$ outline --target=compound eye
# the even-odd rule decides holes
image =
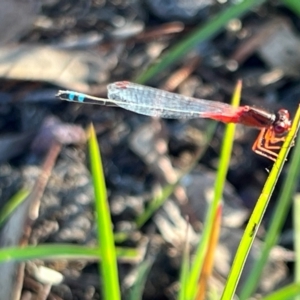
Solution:
[[[284,118],[289,119],[290,115],[289,117],[289,112],[288,111],[284,109],[280,109],[279,112],[280,115],[286,117]]]

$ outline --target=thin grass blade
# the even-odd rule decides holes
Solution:
[[[181,266],[180,275],[180,287],[179,291],[178,300],[185,300],[186,298],[185,292],[187,288],[189,271],[190,267],[190,253],[189,234],[189,221],[187,217],[186,220],[187,224],[186,229],[186,237]]]
[[[281,0],[281,1],[283,4],[297,15],[298,15],[299,18],[300,16],[300,8],[299,1],[297,0]]]
[[[128,298],[128,300],[137,300],[142,299],[143,293],[147,278],[148,275],[154,262],[154,257],[148,257],[139,265],[136,276],[137,279],[130,291]]]
[[[294,277],[295,283],[298,283],[300,287],[300,217],[299,219],[300,213],[300,195],[299,193],[295,195],[294,200],[293,214],[294,228],[294,241],[295,261],[295,271]],[[299,293],[295,300],[300,300],[300,290]]]
[[[273,246],[277,243],[278,237],[286,218],[289,209],[291,205],[291,199],[294,193],[299,178],[300,172],[300,158],[299,154],[300,150],[300,136],[298,136],[296,141],[296,145],[293,152],[292,156],[290,160],[289,169],[283,185],[280,191],[277,203],[267,232],[265,237],[265,241],[263,247],[261,251],[261,255],[254,265],[242,289],[241,290],[240,299],[244,300],[248,299],[253,292],[254,292],[260,281],[260,278],[264,267],[268,259],[271,250]],[[297,122],[299,108],[293,122]],[[284,144],[282,151],[289,150]],[[296,129],[294,134],[296,135],[298,129]],[[273,169],[278,167],[274,165]],[[291,135],[294,132],[290,132]]]
[[[205,300],[206,298],[208,281],[212,273],[214,264],[214,255],[218,244],[221,227],[222,209],[222,203],[220,203],[213,225],[214,230],[213,231],[209,241],[205,259],[199,281],[198,285],[198,289],[197,293],[196,300]]]
[[[165,69],[172,64],[176,63],[179,59],[194,47],[198,44],[204,41],[212,38],[217,35],[220,31],[224,29],[228,22],[232,19],[241,17],[242,15],[246,13],[254,7],[264,2],[264,0],[242,0],[240,1],[235,1],[236,4],[232,4],[229,8],[221,12],[210,19],[210,21],[205,24],[201,24],[195,31],[177,44],[173,47],[166,53],[161,58],[159,63],[155,64],[148,69],[137,77],[134,81],[138,83],[144,83]]]
[[[189,173],[194,166],[194,164],[192,164],[188,169],[183,172],[183,173],[174,184],[165,186],[163,189],[161,194],[152,200],[150,205],[147,208],[144,213],[141,214],[135,221],[138,228],[139,228],[145,224],[149,219],[163,204],[166,200],[174,191],[174,190],[179,183],[182,178],[188,173]],[[205,151],[211,140],[215,131],[216,127],[216,122],[209,122],[207,127],[205,139],[202,146],[201,151],[198,152],[197,159],[194,160],[197,161]]]
[[[281,289],[276,291],[261,299],[262,300],[289,300],[296,296],[300,294],[300,284],[298,283],[294,283],[289,285],[288,285]]]
[[[244,232],[243,236],[234,259],[234,261],[222,295],[222,300],[228,300],[233,298],[234,294],[246,260],[256,234],[258,227],[259,227],[268,204],[276,183],[287,157],[288,153],[292,146],[294,140],[298,131],[300,120],[300,107],[299,107],[294,118],[290,132],[289,132],[270,173],[260,196],[255,207]],[[275,234],[271,236],[273,240],[266,240],[263,250],[263,255],[255,265],[244,288],[240,297],[240,299],[248,299],[258,282],[260,277],[258,275],[261,271],[267,259],[270,248],[270,243],[273,245]],[[281,222],[277,215],[274,215],[276,219],[273,225],[278,229],[278,224],[276,225],[277,221]],[[257,275],[254,279],[253,273]],[[271,226],[269,230],[274,230]]]
[[[106,188],[102,162],[99,148],[95,132],[92,124],[89,129],[89,149],[93,182],[95,197],[96,214],[98,239],[100,244],[99,249],[99,260],[102,258],[100,265],[100,270],[103,287],[103,298],[113,300],[121,300],[117,264],[116,251],[114,243],[114,237],[113,233],[109,207],[107,200]]]
[[[93,247],[80,246],[67,244],[46,244],[44,245],[32,246],[28,246],[23,248],[17,247],[11,247],[0,249],[0,263],[10,261],[22,261],[34,259],[38,259],[37,258],[45,260],[50,259],[66,258],[75,259],[84,258],[89,259],[93,261],[99,261],[99,248]],[[135,261],[139,258],[139,254],[138,250],[131,248],[116,248],[117,258],[127,261]]]
[[[223,141],[221,153],[220,162],[215,185],[214,193],[214,197],[209,209],[206,219],[204,229],[201,237],[201,241],[196,251],[194,262],[193,262],[188,282],[187,290],[186,291],[187,299],[194,299],[196,295],[198,284],[199,277],[203,267],[204,260],[208,247],[209,240],[212,234],[214,221],[218,213],[218,209],[222,200],[222,196],[225,183],[231,155],[231,151],[233,143],[235,130],[235,124],[227,124]],[[234,92],[232,100],[232,105],[236,108],[239,104],[240,98],[242,85],[241,81],[239,81]]]
[[[0,226],[4,225],[3,224],[17,207],[27,198],[30,192],[31,191],[24,189],[22,189],[16,193],[6,204],[2,209],[0,213]]]

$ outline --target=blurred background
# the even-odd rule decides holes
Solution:
[[[139,115],[119,108],[63,102],[55,98],[59,89],[72,90],[106,98],[106,85],[115,81],[128,80],[189,96],[229,103],[237,80],[243,79],[241,105],[251,105],[274,112],[281,108],[288,109],[293,117],[300,99],[300,5],[297,1],[165,0],[0,0],[0,209],[22,187],[33,187],[34,193],[32,200],[36,205],[38,213],[33,217],[26,243],[36,245],[40,243],[64,243],[95,245],[92,181],[87,157],[85,128],[93,122],[101,149],[107,188],[115,232],[129,232],[131,237],[121,244],[144,250],[144,257],[151,258],[151,264],[143,292],[143,299],[174,299],[178,289],[178,280],[183,246],[186,238],[185,216],[188,216],[192,227],[190,237],[192,246],[197,243],[214,186],[225,125],[213,121],[201,119],[185,120],[162,120]],[[210,285],[221,294],[233,257],[249,216],[261,191],[273,162],[252,152],[251,148],[258,133],[256,129],[238,125],[223,197],[223,213],[220,240],[215,253],[215,266]],[[44,299],[100,299],[97,269],[94,262],[84,260],[66,261],[38,262],[65,274],[64,282],[52,288]],[[280,244],[274,248],[257,292],[258,298],[291,281],[294,269],[293,230],[289,216],[280,235]],[[34,300],[45,287],[33,278],[28,264],[16,288],[14,279],[0,283],[0,299],[6,299],[16,289],[20,299],[29,293]],[[142,228],[137,228],[134,222],[158,191],[180,180],[173,194]],[[27,215],[25,210],[13,222],[9,229],[2,230],[0,242],[2,247],[22,244]],[[279,180],[247,264],[251,265],[260,250],[273,211],[281,181]],[[130,288],[138,262],[119,262],[120,278],[124,300]],[[16,264],[1,270],[0,281],[15,273]]]

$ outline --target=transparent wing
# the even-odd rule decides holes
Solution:
[[[220,116],[225,115],[233,115],[236,113],[237,109],[227,104],[219,102],[208,100],[194,98],[181,95],[141,85],[125,81],[120,82],[116,82],[108,85],[108,98],[114,101],[114,103],[123,108],[140,114],[151,116],[166,118],[172,118],[176,119],[181,118],[193,118],[206,117],[218,115]]]

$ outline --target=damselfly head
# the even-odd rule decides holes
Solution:
[[[291,122],[290,115],[288,111],[284,109],[280,109],[276,114],[276,118],[274,123],[273,126],[276,135],[283,135],[287,133],[291,126]]]

